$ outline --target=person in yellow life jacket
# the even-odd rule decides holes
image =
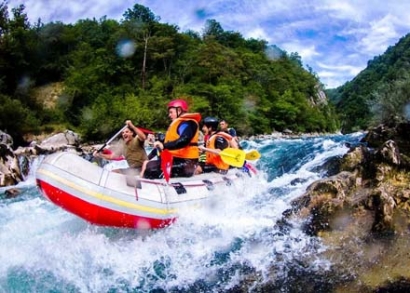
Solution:
[[[158,149],[161,151],[165,149],[169,151],[173,157],[173,162],[171,170],[171,177],[188,177],[193,176],[198,163],[199,153],[198,145],[199,131],[199,123],[201,120],[201,115],[198,113],[188,113],[188,105],[186,101],[182,99],[177,99],[168,103],[168,116],[172,121],[165,135],[164,142],[156,141],[153,147]],[[162,173],[160,155],[159,160],[152,160],[147,163],[145,170],[141,176],[151,179],[162,178]]]
[[[221,159],[220,155],[207,151],[206,152],[206,148],[210,149],[223,150],[228,147],[237,148],[237,143],[233,140],[232,136],[225,132],[221,131],[217,131],[219,123],[218,119],[214,117],[206,117],[203,121],[203,125],[202,130],[204,134],[209,136],[206,142],[205,148],[199,147],[201,149],[205,150],[206,154],[206,162],[200,162],[195,172],[195,174],[214,172],[225,174],[228,170],[230,166]]]

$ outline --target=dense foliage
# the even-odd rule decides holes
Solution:
[[[382,123],[386,123],[394,121],[398,122],[402,122],[410,119],[410,44],[410,34],[400,39],[395,46],[388,48],[384,54],[376,57],[372,60],[368,62],[367,68],[360,73],[351,81],[336,89],[327,91],[330,100],[336,105],[337,112],[341,115],[342,132],[352,132]]]
[[[14,129],[15,133],[40,130],[40,125],[60,125],[73,128],[81,133],[88,139],[103,139],[111,132],[119,128],[125,119],[132,119],[136,124],[155,130],[164,130],[169,122],[165,106],[171,98],[186,97],[193,111],[198,111],[204,116],[210,115],[225,119],[243,135],[266,133],[288,129],[298,132],[334,132],[339,126],[332,108],[327,103],[326,99],[320,98],[321,84],[314,73],[303,68],[301,59],[297,53],[288,54],[275,46],[269,46],[265,40],[246,39],[236,32],[223,30],[216,20],[208,20],[201,34],[192,31],[180,32],[177,26],[162,23],[147,7],[137,4],[124,12],[121,22],[105,18],[80,20],[74,24],[66,24],[59,22],[29,24],[24,5],[13,9],[9,18],[6,1],[0,4],[0,90],[2,102],[0,128]],[[52,109],[44,108],[43,104],[32,98],[34,88],[48,83],[64,81],[64,93]],[[2,117],[19,117],[18,126],[15,119],[5,119]]]

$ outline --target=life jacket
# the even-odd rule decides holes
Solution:
[[[220,155],[209,152],[207,152],[206,155],[206,165],[211,164],[215,166],[217,168],[221,170],[228,170],[229,168],[229,164],[227,164],[222,160]],[[214,149],[216,149],[215,144],[216,140],[218,137],[222,137],[228,141],[229,144],[233,137],[225,132],[216,132],[210,136],[207,142],[207,148]]]
[[[178,127],[182,122],[187,121],[195,121],[198,126],[197,132],[196,133],[189,144],[185,147],[180,149],[172,150],[168,150],[174,157],[186,159],[198,159],[199,155],[198,143],[199,135],[199,123],[201,120],[201,115],[198,113],[186,113],[172,121],[166,133],[164,142],[173,141],[179,138],[179,134],[177,132]]]

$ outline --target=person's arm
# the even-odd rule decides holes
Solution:
[[[195,135],[198,129],[198,126],[196,122],[192,121],[186,121],[182,122],[178,129],[179,134],[179,138],[173,141],[169,141],[163,144],[160,142],[156,142],[154,143],[154,147],[158,147],[162,150],[163,149],[173,150],[182,148],[187,146],[191,141]]]
[[[235,129],[233,128],[229,128],[228,131],[229,129],[228,133],[232,136],[232,139],[230,143],[231,147],[234,148],[239,149],[239,140]]]
[[[148,155],[148,160],[150,160],[157,156],[158,156],[158,150],[159,149],[156,148],[152,149],[150,153]]]
[[[96,157],[101,158],[107,160],[117,160],[115,161],[123,160],[124,158],[123,156],[116,154],[112,151],[108,149],[105,149],[100,152],[96,151],[94,151],[93,156]]]
[[[239,149],[239,146],[238,141],[236,136],[232,138],[229,143],[231,148]]]
[[[133,124],[131,120],[127,120],[126,122],[127,126],[131,128],[137,135],[139,140],[141,141],[145,141],[146,140],[146,136],[144,132],[143,132],[137,127]]]

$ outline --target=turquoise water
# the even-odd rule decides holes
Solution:
[[[34,174],[37,162],[32,162],[32,170],[25,182],[17,186],[23,193],[16,199],[4,199],[4,191],[9,188],[0,188],[0,292],[203,292],[235,292],[236,287],[250,272],[257,272],[259,277],[258,284],[269,279],[277,284],[277,292],[290,292],[291,280],[295,278],[295,264],[301,261],[310,264],[303,269],[310,273],[326,270],[330,265],[328,261],[314,256],[322,246],[317,239],[306,236],[299,228],[299,222],[286,229],[275,224],[292,200],[301,195],[310,183],[327,175],[326,168],[321,167],[330,160],[340,157],[348,151],[346,143],[357,144],[363,135],[359,133],[345,136],[341,135],[294,139],[269,139],[241,142],[245,150],[257,149],[263,157],[254,163],[261,170],[257,178],[252,178],[243,185],[213,194],[207,206],[200,210],[186,210],[174,225],[159,231],[141,231],[100,227],[93,226],[55,206],[42,197],[35,185]]]

